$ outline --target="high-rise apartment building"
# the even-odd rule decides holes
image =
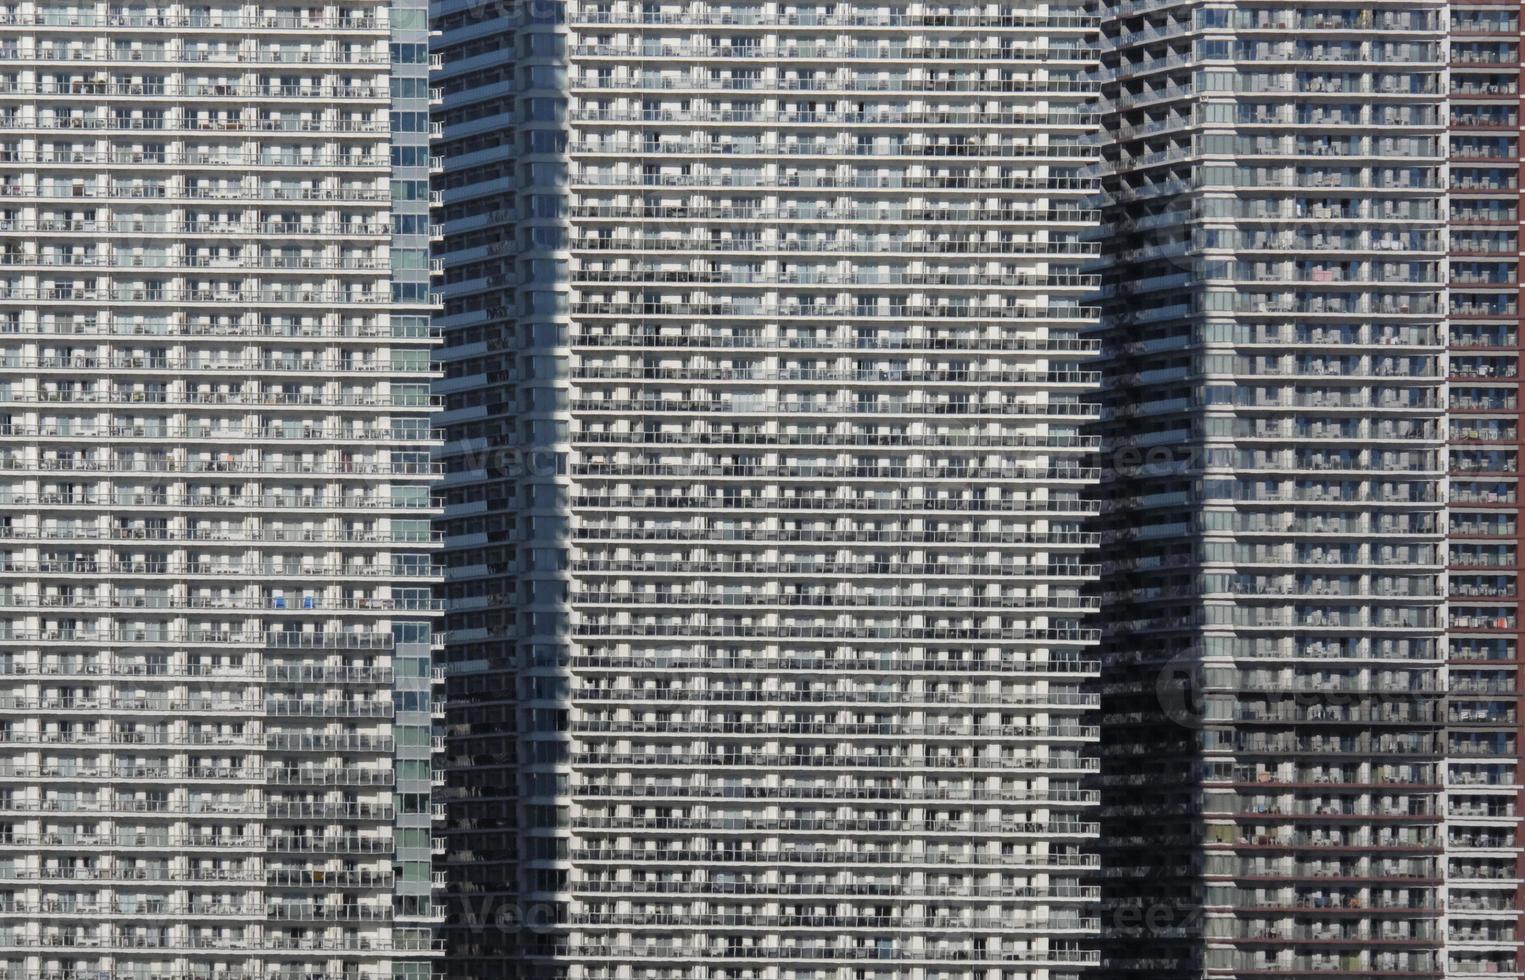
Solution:
[[[1522,953],[1522,857],[1519,671],[1519,338],[1520,8],[1518,3],[1452,2],[1449,12],[1450,58],[1449,160],[1450,164],[1449,431],[1450,438],[1447,807],[1447,975],[1525,975]]]
[[[528,520],[522,515],[528,499],[521,440],[518,325],[524,208],[515,189],[521,182],[519,109],[528,33],[520,19],[532,6],[436,1],[431,8],[441,101],[435,112],[443,171],[435,180],[442,204],[437,212],[444,272],[440,351],[444,473],[442,530],[447,551],[446,624],[448,635],[446,800],[450,810],[445,866],[452,890],[446,934],[449,974],[469,980],[521,976],[522,923],[519,902],[519,727],[522,655],[514,633]]]
[[[1094,961],[1094,754],[1094,533],[1087,530],[1097,375],[1086,263],[1095,252],[1096,18],[1074,5],[581,2],[484,9],[441,1],[435,8],[443,73],[447,469],[445,523],[451,575],[450,856],[459,975],[603,978],[1072,978]]]
[[[1443,678],[1445,386],[1446,8],[1438,3],[1319,4],[1258,0],[1124,0],[1106,7],[1110,256],[1103,337],[1114,387],[1107,395],[1106,637],[1103,706],[1104,921],[1111,934],[1103,975],[1122,977],[1440,976],[1444,973]],[[1482,970],[1497,954],[1456,953],[1453,967]]]
[[[430,418],[429,103],[426,11],[414,3],[25,3],[0,11],[0,589],[0,968],[5,976],[57,980],[397,980],[434,974],[433,785],[434,734]]]

